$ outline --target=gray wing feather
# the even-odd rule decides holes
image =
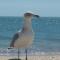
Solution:
[[[12,39],[12,41],[10,45],[10,47],[14,47],[14,45],[15,41],[19,38],[19,34],[17,32]]]

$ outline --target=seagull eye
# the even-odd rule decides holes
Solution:
[[[28,13],[26,13],[25,16],[32,16],[32,14]]]

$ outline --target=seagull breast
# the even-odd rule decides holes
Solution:
[[[34,36],[34,33],[32,32],[22,32],[19,34],[19,38],[15,41],[14,46],[16,48],[26,48],[32,45],[33,40]]]

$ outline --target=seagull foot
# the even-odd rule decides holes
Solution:
[[[23,59],[18,59],[14,58],[16,59],[7,59],[10,60],[21,60]]]

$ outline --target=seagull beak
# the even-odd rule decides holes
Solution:
[[[35,15],[33,14],[34,17],[39,18],[41,17],[39,15]]]

